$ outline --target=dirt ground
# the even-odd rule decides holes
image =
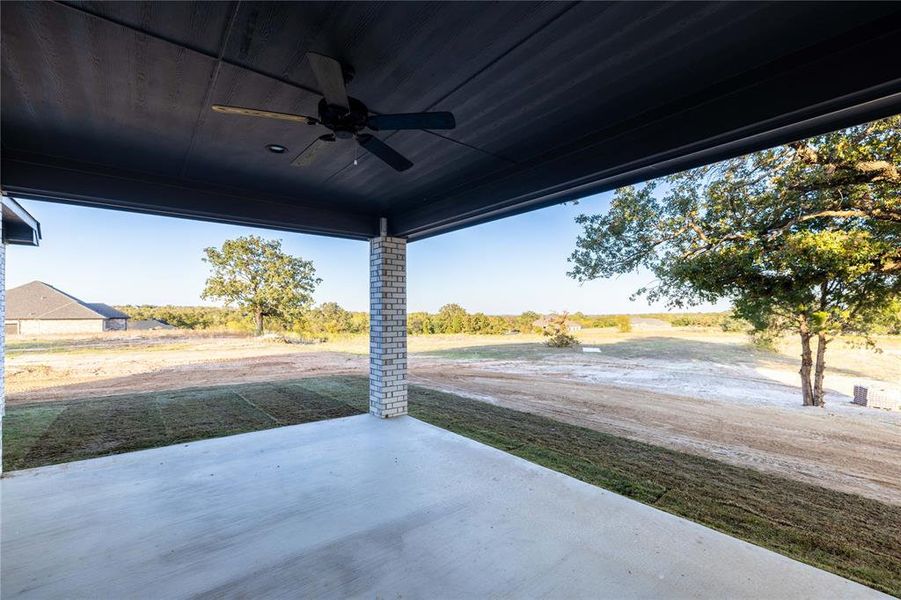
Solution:
[[[827,409],[802,408],[795,383],[797,366],[788,348],[780,354],[758,352],[748,347],[741,336],[716,333],[644,330],[628,334],[584,332],[583,343],[599,349],[597,353],[547,349],[528,336],[430,336],[410,339],[411,382],[658,445],[689,452],[901,505],[901,414],[862,408],[849,404],[850,387],[857,381],[882,382],[890,386],[901,382],[901,342],[889,340],[882,355],[855,349],[835,350],[827,386],[830,390]],[[308,376],[367,373],[366,338],[355,338],[319,345],[288,344],[234,337],[200,337],[170,334],[58,340],[11,340],[6,364],[8,403],[13,404],[234,383],[291,379]]]

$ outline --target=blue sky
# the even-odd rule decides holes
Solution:
[[[334,301],[351,310],[368,310],[368,243],[281,232],[32,201],[20,201],[41,223],[44,236],[40,248],[9,246],[7,250],[7,289],[34,280],[42,280],[86,301],[113,304],[165,304],[198,305],[208,268],[201,260],[203,247],[219,245],[228,238],[253,233],[282,240],[287,252],[312,259],[323,282],[315,295],[317,302]],[[408,248],[408,311],[435,311],[445,303],[456,302],[471,312],[480,311],[492,314],[514,314],[529,310],[543,312],[565,310],[592,313],[646,312],[664,309],[660,306],[649,306],[645,300],[629,301],[631,292],[652,280],[648,273],[580,284],[565,275],[579,229],[573,220],[579,213],[605,211],[612,195],[602,194],[579,201],[493,222],[410,244]]]

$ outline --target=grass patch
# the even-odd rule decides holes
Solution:
[[[31,448],[35,446],[45,432],[66,407],[60,403],[53,403],[33,406],[25,410],[13,408],[8,409],[3,421],[3,443],[2,454],[4,471],[19,467],[17,465],[25,464],[25,458]]]
[[[3,466],[5,471],[35,467],[266,429],[279,426],[359,414],[364,410],[289,382],[280,385],[265,383],[188,389],[172,391],[110,396],[93,399],[14,406],[8,408],[3,427]]]
[[[901,508],[688,454],[670,450],[413,385],[410,394],[410,412],[412,416],[566,474],[895,595],[901,597]],[[359,414],[367,410],[368,382],[364,377],[346,376],[139,394],[85,400],[10,407],[4,423],[4,468],[11,470],[329,418]]]

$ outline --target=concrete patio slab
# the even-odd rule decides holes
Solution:
[[[399,598],[545,597],[562,598],[884,598],[870,589],[407,417],[386,421],[363,415],[12,473],[2,483],[2,598],[358,597]]]

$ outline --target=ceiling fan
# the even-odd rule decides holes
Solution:
[[[406,171],[413,163],[372,134],[364,133],[365,128],[374,131],[399,130],[442,130],[455,128],[455,118],[451,112],[434,112],[374,115],[360,100],[348,96],[346,86],[354,76],[352,68],[343,66],[336,59],[308,51],[306,55],[323,95],[318,106],[318,117],[215,104],[211,107],[216,112],[274,119],[310,125],[320,125],[332,131],[319,137],[294,159],[293,165],[303,167],[311,165],[324,148],[340,140],[353,138],[358,145],[398,171]]]

